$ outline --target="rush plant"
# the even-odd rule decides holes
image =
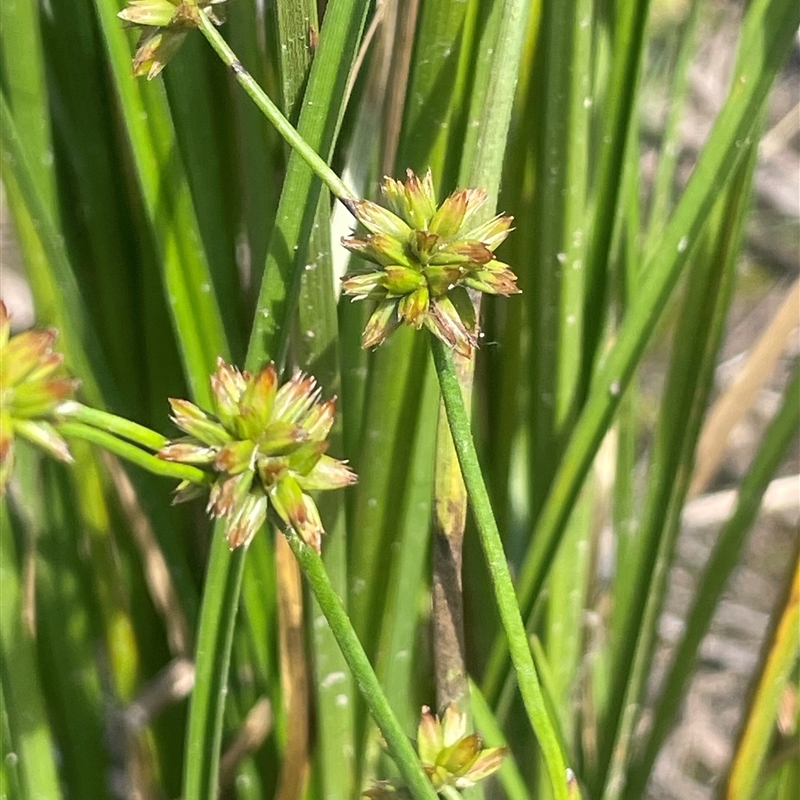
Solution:
[[[678,134],[697,28],[713,16],[699,0],[680,5],[679,24],[664,34],[660,3],[487,1],[245,0],[18,0],[4,10],[0,35],[0,136],[3,186],[36,316],[32,330],[14,329],[15,298],[0,304],[0,626],[3,797],[353,800],[358,797],[541,800],[644,798],[709,625],[767,490],[800,427],[800,380],[796,365],[706,564],[680,640],[655,694],[648,690],[682,509],[717,462],[701,442],[735,284],[770,89],[793,48],[800,12],[793,0],[752,0],[740,19],[730,89],[685,184],[678,186]],[[775,610],[730,768],[716,778],[720,798],[791,797],[797,731],[778,712],[798,667],[796,559]],[[654,181],[640,174],[643,99],[657,90],[671,99]],[[655,348],[669,351],[662,392],[644,402],[639,380]],[[668,78],[652,57],[667,35],[676,49]]]

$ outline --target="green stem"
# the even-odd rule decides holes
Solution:
[[[555,800],[569,800],[566,765],[553,723],[548,715],[520,612],[497,525],[494,517],[471,434],[470,426],[451,353],[441,341],[431,335],[431,348],[450,428],[489,570],[502,623],[506,633],[510,652],[524,704],[544,756]]]
[[[199,468],[190,465],[162,460],[132,444],[118,438],[113,434],[81,422],[65,421],[56,423],[57,430],[66,437],[81,439],[102,447],[112,453],[156,475],[206,485],[210,482],[208,474]]]
[[[338,199],[351,211],[357,198],[341,179],[328,165],[308,144],[291,124],[244,67],[213,24],[205,12],[201,10],[199,14],[200,29],[221,59],[231,70],[235,78],[262,113],[284,139],[297,153]]]
[[[168,438],[144,426],[108,412],[86,406],[78,402],[68,401],[59,406],[56,413],[59,417],[71,422],[79,422],[102,430],[153,451],[158,451],[168,443]]]
[[[288,542],[309,584],[337,642],[358,684],[359,689],[383,735],[393,758],[414,797],[419,799],[434,800],[437,795],[424,771],[414,750],[392,710],[338,595],[331,584],[320,556],[302,541],[292,529],[285,531]]]
[[[196,675],[184,756],[183,797],[187,800],[212,800],[219,797],[219,773],[224,707],[224,699],[227,694],[233,636],[247,549],[239,548],[231,552],[223,534],[224,520],[218,520],[214,529],[203,594],[195,656]]]

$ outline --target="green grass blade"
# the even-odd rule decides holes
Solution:
[[[188,800],[204,800],[218,796],[219,761],[222,736],[222,720],[235,618],[237,611],[246,551],[241,549],[231,552],[224,536],[224,525],[216,524],[214,530],[201,606],[195,656],[196,674],[189,719],[184,765],[183,795]]]
[[[154,261],[136,239],[137,206],[130,208],[132,177],[126,171],[126,149],[119,132],[117,117],[105,72],[97,68],[104,63],[105,50],[90,1],[54,0],[42,16],[42,32],[47,69],[49,101],[53,116],[55,152],[59,188],[57,213],[53,216],[78,279],[85,305],[92,310],[92,324],[120,397],[124,399],[126,412],[154,421],[145,386],[153,358],[142,354],[142,320],[133,311],[143,303],[143,273],[155,271]],[[162,360],[173,347],[164,344],[158,353]],[[164,303],[158,309],[165,316],[166,337],[170,336]],[[157,419],[163,419],[163,406],[159,403]],[[148,326],[147,335],[160,334]],[[176,353],[168,366],[177,363]],[[154,316],[157,309],[147,309]]]
[[[785,0],[757,0],[749,8],[743,29],[733,88],[720,114],[689,182],[663,235],[660,248],[644,269],[645,275],[634,305],[620,328],[616,342],[599,367],[585,406],[579,418],[531,539],[538,544],[525,558],[519,574],[518,595],[523,608],[528,609],[541,591],[567,517],[597,449],[646,346],[651,340],[668,298],[677,284],[689,255],[689,244],[697,239],[715,199],[731,177],[743,153],[742,143],[755,135],[760,112],[772,82],[791,47],[792,34],[800,20],[800,9]],[[504,660],[502,643],[495,643],[492,655],[492,669],[487,671],[484,686],[488,698],[492,698],[497,690]]]
[[[700,0],[692,0],[687,17],[680,32],[678,53],[671,71],[671,78],[668,90],[669,104],[659,151],[657,172],[653,183],[652,198],[648,222],[648,239],[650,243],[647,251],[652,252],[657,245],[659,235],[668,218],[673,198],[673,190],[676,170],[680,153],[680,134],[679,127],[690,85],[689,79],[690,75],[689,69],[696,46],[696,38],[700,14],[703,4]]]
[[[402,129],[395,164],[395,172],[401,176],[407,168],[420,172],[429,166],[434,172],[435,185],[440,187],[455,178],[454,170],[447,169],[448,141],[453,134],[450,129],[459,108],[459,98],[465,87],[468,49],[470,8],[474,11],[475,3],[454,3],[447,0],[433,0],[422,4],[414,41],[414,52],[409,75]]]
[[[322,793],[325,798],[345,800],[355,792],[354,695],[353,680],[345,660],[315,600],[311,614],[316,689],[317,693],[318,756],[320,763]],[[297,355],[299,366],[317,376],[326,396],[334,396],[339,389],[338,320],[333,287],[330,233],[330,200],[327,192],[323,191],[309,248],[309,269],[304,270],[298,313]],[[323,554],[323,562],[335,591],[343,598],[347,595],[347,554],[348,530],[344,492],[322,494],[317,502],[328,533]],[[332,453],[340,454],[342,450],[342,427],[340,422],[334,428],[329,439]]]
[[[472,53],[477,53],[478,59],[469,102],[468,119],[463,153],[459,173],[459,184],[465,186],[479,186],[485,189],[492,205],[496,205],[508,133],[525,38],[527,18],[532,4],[518,0],[506,0],[491,9],[488,22],[477,36]]]
[[[201,246],[207,260],[208,269],[231,355],[240,360],[244,354],[247,332],[247,320],[236,260],[236,242],[241,209],[237,173],[238,141],[232,110],[232,92],[240,93],[218,69],[216,60],[200,36],[189,36],[181,47],[180,57],[173,59],[163,76],[179,159],[184,167]],[[198,129],[204,133],[198,137]]]
[[[751,148],[750,158],[740,165],[729,192],[721,196],[709,224],[708,247],[704,241],[691,271],[676,333],[670,370],[664,393],[648,479],[648,494],[638,535],[644,546],[627,554],[634,557],[616,567],[620,581],[619,605],[614,610],[615,648],[612,665],[611,693],[606,713],[600,723],[600,767],[609,764],[604,796],[610,800],[623,796],[622,776],[633,746],[634,730],[656,643],[657,622],[668,586],[669,567],[680,526],[680,515],[688,489],[697,441],[713,383],[714,368],[723,333],[734,282],[752,176],[755,148]]]
[[[413,731],[418,721],[419,707],[425,701],[421,688],[414,685],[421,682],[415,666],[416,639],[419,621],[416,602],[422,591],[427,591],[428,579],[430,524],[435,439],[427,425],[416,425],[415,438],[408,462],[409,478],[400,513],[402,528],[399,534],[399,546],[387,580],[386,605],[382,622],[377,671],[392,706],[407,730]],[[438,400],[438,387],[432,367],[427,363],[420,391],[420,405],[426,409],[434,409]]]
[[[180,346],[181,355],[192,396],[208,408],[210,401],[208,376],[214,369],[217,357],[230,357],[212,278],[202,247],[190,191],[180,158],[164,89],[160,82],[147,82],[133,78],[130,65],[131,53],[129,41],[116,14],[119,9],[114,0],[94,0],[106,46],[117,98],[123,113],[130,151],[146,212],[149,229],[158,252],[162,269],[163,290]]]
[[[424,342],[407,330],[399,331],[372,356],[362,429],[362,446],[354,465],[360,476],[350,525],[357,538],[350,550],[350,588],[348,608],[355,628],[368,653],[373,654],[378,638],[378,621],[382,615],[386,586],[381,574],[385,556],[399,536],[397,526],[407,478],[407,468],[412,442],[406,432],[424,424],[433,438],[434,427],[431,408],[420,409],[419,385],[425,357]]]
[[[247,245],[247,265],[249,272],[247,283],[248,314],[251,312],[262,276],[268,242],[280,192],[278,178],[285,166],[285,154],[277,133],[245,94],[235,91],[233,99],[234,111],[240,138],[239,146],[246,157],[240,159],[238,179],[241,193],[242,215]],[[226,33],[228,42],[251,73],[268,92],[273,92],[270,79],[274,71],[270,67],[268,44],[263,29],[259,0],[244,0],[229,7]]]
[[[770,424],[748,472],[740,485],[736,509],[721,531],[698,586],[695,600],[687,616],[685,632],[677,647],[654,709],[651,732],[642,750],[642,754],[630,768],[629,785],[632,791],[645,786],[654,762],[679,707],[679,700],[683,695],[685,685],[694,667],[697,652],[728,579],[738,563],[746,535],[757,515],[763,494],[783,459],[800,426],[800,368],[796,367],[785,393],[783,405]]]
[[[96,646],[103,637],[87,564],[81,559],[72,537],[64,536],[64,531],[81,530],[66,472],[62,466],[45,462],[40,477],[21,469],[17,472],[25,482],[23,491],[38,490],[45,499],[42,520],[33,523],[30,534],[37,537],[36,582],[37,633],[39,663],[49,716],[62,760],[61,774],[65,793],[75,797],[98,798],[107,795],[106,774],[110,766],[109,753],[103,743],[104,723],[104,701],[102,680],[98,670]],[[93,753],[91,760],[84,757],[86,753]]]
[[[24,623],[23,604],[26,597],[21,563],[16,552],[12,523],[5,497],[0,500],[0,674],[2,678],[3,713],[9,728],[9,741],[3,745],[6,769],[14,773],[15,781],[20,789],[19,798],[50,798],[57,800],[62,797],[55,757],[55,749],[47,717],[36,661],[36,642]]]
[[[750,800],[759,788],[765,759],[768,753],[784,692],[793,670],[797,663],[800,641],[800,562],[797,557],[799,552],[795,546],[794,570],[783,594],[783,604],[777,607],[781,613],[767,639],[764,658],[760,667],[751,700],[733,757],[726,783],[727,796],[739,800]]]
[[[23,147],[30,170],[30,177],[43,208],[52,215],[57,207],[55,176],[53,167],[54,157],[46,84],[44,51],[40,31],[39,4],[32,0],[20,0],[5,10],[0,27],[0,41],[2,52],[0,63],[3,91],[17,128],[23,131],[25,136]]]
[[[82,301],[81,293],[69,260],[49,213],[43,205],[24,151],[18,130],[3,94],[0,98],[0,142],[2,146],[2,176],[22,250],[25,256],[38,309],[44,320],[59,328],[68,368],[83,379],[83,392],[93,403],[100,404],[114,396],[88,313]],[[99,375],[101,383],[95,381],[95,374]]]
[[[607,14],[613,21],[608,81],[602,100],[604,111],[601,124],[602,131],[598,145],[594,206],[595,211],[589,245],[586,272],[583,373],[584,377],[584,391],[588,390],[595,366],[595,358],[602,339],[602,332],[606,319],[609,259],[622,190],[622,177],[626,154],[626,142],[632,141],[629,133],[634,121],[636,94],[644,49],[644,36],[649,7],[649,0],[633,3],[617,3],[613,9],[607,9]]]

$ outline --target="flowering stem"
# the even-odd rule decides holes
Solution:
[[[80,422],[100,429],[153,451],[158,451],[170,441],[164,436],[144,426],[102,410],[88,407],[76,401],[68,401],[61,404],[55,411],[58,416],[72,422]]]
[[[418,800],[435,800],[436,794],[418,759],[410,742],[392,710],[338,595],[333,588],[320,556],[310,547],[303,542],[293,530],[289,529],[286,533],[288,542],[309,584],[366,702],[409,789]]]
[[[66,437],[81,439],[102,447],[112,453],[156,475],[206,485],[210,483],[208,474],[199,468],[190,465],[166,461],[144,451],[137,446],[119,438],[114,434],[85,423],[76,421],[63,421],[56,424],[57,430]]]
[[[509,649],[525,707],[543,754],[556,800],[569,800],[566,765],[553,724],[548,714],[537,675],[496,521],[494,517],[471,434],[469,422],[451,353],[439,339],[431,335],[431,349],[450,428],[489,570],[501,619],[508,641]]]
[[[235,78],[262,113],[284,139],[298,154],[338,199],[350,209],[357,198],[325,161],[308,144],[261,88],[256,81],[244,67],[204,11],[200,9],[199,13],[200,29],[221,59],[231,70]]]

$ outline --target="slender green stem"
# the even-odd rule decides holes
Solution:
[[[569,800],[566,764],[553,723],[547,712],[502,544],[478,460],[451,353],[441,341],[431,335],[431,348],[453,439],[490,573],[497,603],[524,704],[544,757],[554,795],[557,800]]]
[[[57,430],[66,437],[81,439],[102,447],[112,453],[156,475],[201,484],[209,484],[209,475],[201,469],[190,465],[162,460],[132,444],[118,438],[113,434],[82,422],[70,421],[56,423]]]
[[[415,798],[429,800],[435,800],[436,793],[424,772],[411,744],[390,706],[339,597],[331,584],[320,556],[310,547],[303,543],[294,531],[288,530],[286,534],[288,541],[347,662],[357,681],[360,690],[387,743],[390,752]]]
[[[102,430],[114,435],[125,439],[149,450],[158,451],[168,443],[168,438],[144,426],[108,412],[86,406],[74,401],[67,401],[59,406],[57,410],[58,416],[72,422],[79,422]]]
[[[235,78],[258,108],[286,141],[298,154],[338,199],[350,209],[357,198],[325,161],[308,144],[291,124],[244,67],[213,24],[205,12],[201,10],[199,14],[201,30],[213,48],[233,73]]]
[[[196,675],[184,761],[183,796],[186,800],[208,800],[219,797],[219,755],[222,743],[222,726],[225,697],[227,693],[234,627],[239,604],[246,552],[243,547],[230,552],[223,533],[224,521],[220,520],[215,524],[203,595],[195,655]]]

